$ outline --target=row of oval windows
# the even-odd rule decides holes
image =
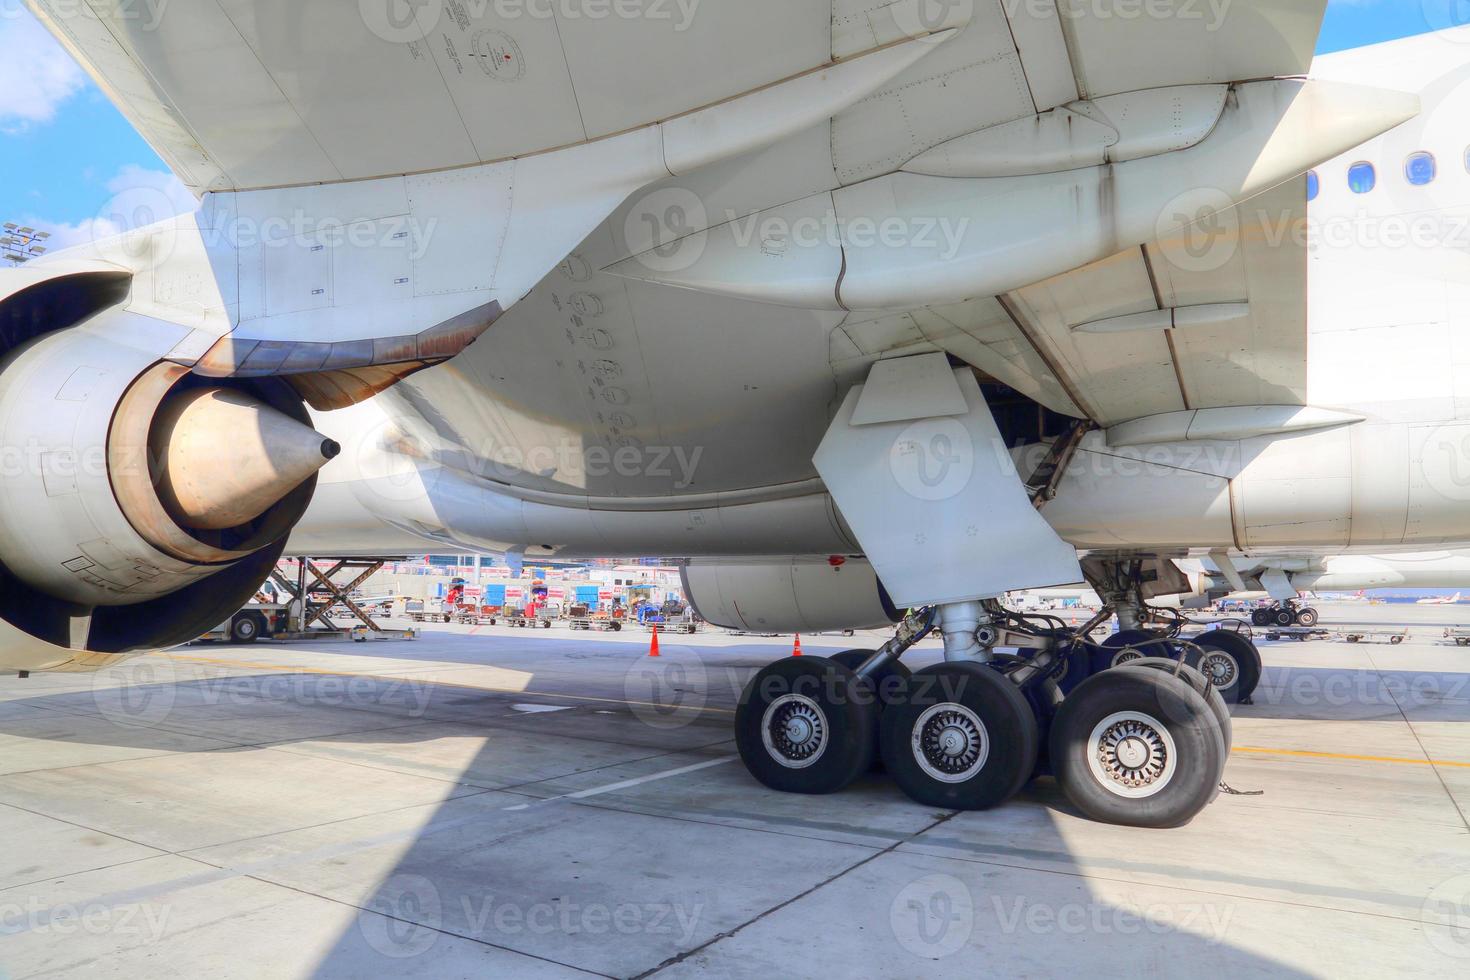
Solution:
[[[1424,186],[1433,182],[1438,176],[1438,164],[1434,155],[1427,152],[1416,152],[1406,159],[1404,167],[1405,178],[1413,186]],[[1377,171],[1375,165],[1366,161],[1353,164],[1348,171],[1348,186],[1354,194],[1367,194],[1374,190],[1377,184]],[[1315,200],[1321,189],[1320,177],[1315,170],[1307,174],[1307,196],[1309,201]],[[1470,171],[1470,151],[1467,151],[1466,166]]]

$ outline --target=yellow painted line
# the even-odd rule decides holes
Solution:
[[[1470,762],[1346,754],[1241,746],[1235,746],[1232,751],[1237,753],[1263,754],[1280,756],[1350,761],[1374,762],[1393,764],[1425,766],[1438,766],[1462,768],[1470,768]]]
[[[530,697],[552,698],[669,710],[671,705],[631,700],[525,690],[516,688],[469,684],[419,677],[410,674],[400,675],[386,675],[242,661],[236,661],[171,654],[157,654],[163,658],[178,661],[245,669],[344,677],[356,677],[397,683],[411,682],[479,692],[512,694]],[[735,715],[735,710],[705,706],[692,710]],[[690,710],[680,706],[673,706],[675,711]],[[497,668],[492,665],[482,665],[494,669],[508,670],[512,668]]]

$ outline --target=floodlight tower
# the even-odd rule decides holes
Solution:
[[[22,226],[7,221],[3,226],[3,235],[0,235],[0,256],[14,267],[46,254],[47,248],[45,242],[51,237],[49,232],[40,231],[28,226]]]

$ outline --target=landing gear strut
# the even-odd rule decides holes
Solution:
[[[1097,563],[1089,573],[1096,576],[1095,586],[1105,605],[1088,629],[1116,613],[1120,631],[1104,641],[1103,647],[1113,652],[1105,664],[1094,664],[1096,668],[1121,666],[1146,657],[1163,657],[1182,661],[1203,673],[1228,703],[1248,703],[1259,682],[1263,666],[1259,652],[1247,635],[1222,627],[1184,637],[1185,618],[1176,610],[1154,609],[1144,599],[1143,563],[1137,560]],[[1310,623],[1316,623],[1316,610],[1302,609],[1300,614],[1310,614]],[[1157,623],[1161,628],[1147,629],[1149,623]],[[1300,615],[1292,605],[1292,616]]]

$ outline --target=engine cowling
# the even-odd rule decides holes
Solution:
[[[105,665],[124,653],[175,646],[215,626],[249,600],[284,550],[286,537],[310,502],[318,470],[339,448],[313,430],[299,394],[274,379],[224,382],[196,377],[189,368],[161,358],[187,329],[114,308],[86,322],[22,341],[0,360],[0,659],[0,670],[85,669]]]
[[[759,632],[786,633],[878,628],[895,623],[900,616],[868,561],[858,558],[794,558],[759,562],[695,561],[682,568],[683,589],[693,608],[706,621],[726,628]]]

